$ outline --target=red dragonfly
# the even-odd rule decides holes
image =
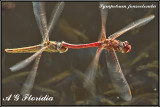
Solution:
[[[5,49],[6,52],[11,53],[34,53],[33,55],[11,67],[10,66],[11,71],[17,71],[25,67],[35,59],[35,63],[24,84],[21,91],[22,94],[29,94],[33,86],[38,66],[41,56],[44,51],[53,53],[56,52],[62,53],[67,51],[69,49],[67,48],[77,49],[95,47],[99,47],[96,53],[96,55],[89,69],[89,72],[84,84],[85,86],[86,87],[93,83],[95,76],[97,68],[97,66],[100,54],[103,49],[106,50],[107,54],[107,63],[109,70],[110,74],[113,78],[113,83],[115,83],[118,85],[115,85],[117,89],[120,93],[124,99],[130,98],[131,100],[131,95],[128,83],[127,82],[124,77],[116,55],[115,51],[126,53],[130,52],[131,48],[131,47],[127,41],[123,42],[114,39],[131,29],[138,27],[147,23],[153,19],[155,15],[151,15],[145,18],[140,19],[131,24],[119,31],[108,37],[110,38],[106,39],[105,27],[107,15],[108,10],[101,10],[102,27],[101,34],[99,41],[97,42],[85,44],[70,44],[63,41],[62,42],[50,41],[49,40],[49,36],[56,23],[56,22],[60,15],[62,11],[64,6],[64,2],[58,2],[56,6],[51,15],[51,18],[49,23],[47,27],[46,15],[44,5],[44,3],[40,2],[33,2],[33,9],[35,17],[41,33],[42,39],[43,39],[41,44],[33,46],[19,48],[9,49]],[[124,88],[124,91],[119,90]]]
[[[105,43],[100,47],[98,48],[95,56],[92,62],[88,68],[87,70],[88,72],[87,77],[84,82],[84,87],[88,89],[91,93],[93,96],[95,93],[95,86],[94,82],[98,64],[99,58],[102,51],[103,50],[105,50],[106,54],[106,60],[108,69],[112,82],[113,85],[117,91],[124,100],[129,101],[132,99],[132,96],[130,88],[122,72],[121,67],[118,60],[117,56],[115,52],[116,51],[124,53],[127,53],[131,51],[131,46],[127,41],[123,42],[116,40],[115,39],[128,31],[134,28],[136,28],[148,23],[150,21],[156,16],[152,15],[151,15],[145,18],[140,19],[132,23],[115,33],[109,36],[107,40],[106,37],[106,33],[105,28],[108,12],[108,10],[106,9],[102,9],[102,8],[100,9],[101,15],[101,21],[102,26],[100,36],[99,42],[100,41]],[[105,2],[100,2],[100,6],[101,5],[103,4],[106,5],[109,3]]]

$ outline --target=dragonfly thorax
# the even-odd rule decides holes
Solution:
[[[127,41],[123,42],[118,40],[108,39],[105,40],[106,48],[110,50],[110,49],[114,48],[113,49],[118,52],[127,53],[131,51],[131,45],[129,45],[129,43]]]
[[[61,46],[61,42],[51,41],[47,42],[43,45],[49,47],[45,49],[47,50],[44,51],[51,52],[56,52],[63,53],[67,51],[69,49],[65,47],[63,47]]]

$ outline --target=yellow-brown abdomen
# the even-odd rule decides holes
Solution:
[[[24,47],[20,48],[6,49],[4,50],[8,53],[34,53],[41,49],[42,46],[40,45],[36,45],[34,46]]]

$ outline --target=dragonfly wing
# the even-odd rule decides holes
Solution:
[[[21,93],[22,95],[26,94],[30,94],[30,92],[33,87],[36,75],[38,67],[38,66],[41,56],[42,53],[40,53],[37,57],[36,59],[33,67],[26,80],[22,88]]]
[[[155,16],[154,15],[150,15],[150,16],[143,18],[140,19],[134,22],[123,28],[117,32],[109,36],[109,39],[115,39],[126,32],[134,28],[136,28],[144,25],[151,21]]]
[[[47,48],[45,47],[44,47],[37,52],[28,58],[18,63],[11,67],[10,66],[10,70],[14,72],[15,71],[17,71],[25,67],[30,63],[39,55]]]
[[[36,20],[40,30],[43,40],[44,41],[48,40],[47,27],[47,22],[46,17],[45,6],[43,5],[46,5],[42,2],[33,2],[33,9]]]
[[[84,78],[83,87],[86,88],[88,91],[89,89],[89,91],[94,97],[95,93],[95,86],[94,82],[97,70],[99,59],[101,53],[103,49],[103,47],[99,47],[101,48],[98,48],[95,56],[93,60],[89,66],[87,70],[87,74],[85,80]]]
[[[65,4],[64,2],[58,2],[55,8],[53,9],[50,20],[48,27],[48,34],[49,36],[56,23],[58,18],[59,18],[61,14]]]
[[[122,72],[119,62],[117,58],[117,56],[114,50],[109,50],[111,51],[106,50],[106,58],[108,70],[112,81],[114,86],[119,93],[122,98],[127,101],[131,100],[132,97],[130,88]]]
[[[100,35],[99,40],[100,41],[104,41],[106,38],[106,32],[105,27],[106,29],[105,25],[106,27],[106,22],[108,14],[108,9],[102,9],[101,7],[100,11],[101,15],[101,24],[102,26]],[[109,3],[107,2],[100,2],[100,6],[102,5],[106,5]]]

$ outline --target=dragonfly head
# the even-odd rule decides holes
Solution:
[[[123,43],[122,53],[127,53],[131,51],[131,45],[128,45],[130,44],[126,41],[124,42]]]
[[[62,42],[58,42],[57,45],[57,51],[58,49],[59,53],[63,53],[67,51],[69,49],[65,47],[64,47],[60,44],[62,44]]]

